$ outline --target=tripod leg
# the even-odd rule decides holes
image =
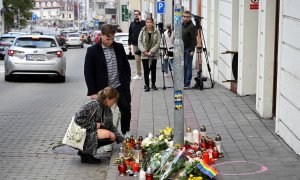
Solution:
[[[200,28],[201,33],[200,31],[202,38],[200,39],[204,42],[200,44],[204,45],[203,46],[203,50],[205,57],[208,70],[211,82],[211,88],[215,87],[214,86],[214,83],[212,79],[211,70],[209,63],[207,52],[206,45],[203,32],[202,28]]]

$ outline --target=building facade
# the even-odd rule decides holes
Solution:
[[[202,0],[201,5],[201,11],[204,18],[202,22],[204,32],[209,52],[209,60],[211,67],[214,81],[220,84],[241,96],[250,95],[256,95],[256,111],[262,118],[274,120],[276,125],[275,132],[298,154],[300,154],[300,121],[298,118],[300,115],[300,95],[296,92],[300,92],[300,40],[299,36],[300,28],[300,1],[294,0],[276,0],[272,1],[262,0]]]
[[[37,15],[37,19],[36,22],[38,25],[45,26],[52,26],[56,25],[60,27],[72,27],[74,26],[75,16],[75,8],[74,10],[75,5],[75,1],[73,0],[72,1],[68,0],[64,1],[65,0],[34,0],[34,8],[32,11],[32,13]]]

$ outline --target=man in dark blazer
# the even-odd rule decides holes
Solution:
[[[98,43],[88,48],[85,59],[84,70],[84,74],[87,87],[88,91],[87,95],[92,99],[96,99],[98,92],[108,86],[112,86],[118,90],[120,94],[119,100],[117,104],[121,113],[121,128],[122,134],[126,134],[126,132],[130,131],[131,111],[131,95],[130,91],[131,71],[130,67],[123,45],[119,43],[114,42],[114,37],[116,32],[113,26],[109,24],[107,24],[102,27],[101,32],[100,39]]]

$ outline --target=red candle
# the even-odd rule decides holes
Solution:
[[[210,160],[209,158],[210,164],[214,164],[215,160],[214,158],[210,158]]]
[[[202,154],[202,157],[203,161],[207,163],[208,165],[209,163],[209,156],[208,152],[204,151]]]
[[[216,147],[215,147],[212,153],[213,158],[215,159],[219,158],[219,153]]]
[[[127,167],[125,163],[120,163],[118,166],[118,168],[120,176],[125,176],[126,174]]]
[[[206,143],[204,142],[201,143],[201,148],[205,148],[206,150]]]
[[[133,166],[133,172],[138,172],[139,170],[139,164],[138,163],[134,163]]]

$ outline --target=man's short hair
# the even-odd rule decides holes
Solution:
[[[107,36],[114,35],[116,32],[116,28],[114,27],[110,24],[104,24],[103,26],[102,24],[101,33],[101,34]]]
[[[191,15],[191,12],[187,10],[183,12],[183,14],[187,14]]]
[[[139,14],[140,16],[141,14],[142,13],[138,10],[134,10],[134,13],[138,12]]]

